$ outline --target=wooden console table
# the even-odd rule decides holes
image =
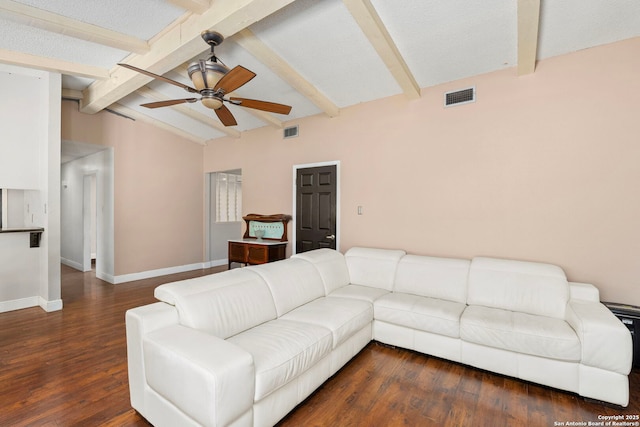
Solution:
[[[246,264],[261,264],[285,259],[286,248],[287,242],[271,241],[243,240],[229,240],[228,245],[228,252],[229,270],[231,267],[231,263],[236,262]]]
[[[285,259],[286,255],[287,235],[287,224],[292,217],[284,214],[269,215],[249,214],[243,217],[246,224],[244,236],[242,240],[228,240],[228,256],[229,270],[231,267],[231,263],[236,262],[245,264],[261,264]]]

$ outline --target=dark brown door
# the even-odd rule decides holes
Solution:
[[[299,253],[320,248],[329,248],[336,249],[336,230],[337,170],[336,165],[330,165],[301,169],[297,169],[296,188],[296,253]]]

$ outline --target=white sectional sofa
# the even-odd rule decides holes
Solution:
[[[547,264],[487,258],[469,260],[407,255],[404,251],[354,247],[344,255],[334,250],[322,249],[295,255],[290,259],[163,285],[154,290],[160,302],[127,311],[126,318],[131,405],[154,426],[269,426],[276,423],[361,350],[371,339],[624,406],[628,405],[628,376],[633,358],[630,331],[600,302],[598,290],[591,285],[568,282],[561,268]]]

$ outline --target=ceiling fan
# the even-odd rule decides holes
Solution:
[[[230,70],[214,53],[214,48],[225,39],[219,32],[204,30],[201,35],[204,41],[212,47],[208,59],[201,59],[188,65],[188,74],[195,88],[165,77],[136,67],[128,64],[119,63],[119,65],[162,81],[182,88],[191,93],[199,93],[202,98],[185,98],[141,104],[142,107],[153,108],[163,107],[185,103],[193,103],[199,101],[206,107],[214,110],[217,116],[225,126],[231,126],[238,125],[230,110],[225,106],[224,102],[243,107],[281,114],[290,114],[291,106],[265,101],[235,97],[224,97],[228,94],[238,89],[256,76],[253,72],[239,65]]]

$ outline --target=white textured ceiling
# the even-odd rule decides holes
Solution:
[[[372,8],[398,57],[406,65],[408,80],[422,88],[505,68],[518,67],[518,8],[520,3],[533,3],[537,0],[311,0],[279,1],[250,0],[239,2],[232,0],[0,0],[0,62],[62,71],[66,97],[83,97],[89,105],[86,110],[108,108],[122,113],[122,106],[137,120],[148,119],[177,132],[190,135],[194,141],[203,143],[229,134],[236,137],[242,132],[263,126],[281,127],[290,121],[315,114],[339,115],[339,108],[403,93],[403,86],[376,45],[379,38],[364,31],[362,15],[354,14],[354,7]],[[118,91],[110,91],[110,85],[118,86],[125,75],[115,63],[151,64],[152,71],[190,85],[184,70],[185,61],[205,56],[208,49],[204,42],[190,42],[188,32],[206,29],[220,30],[227,38],[215,51],[228,66],[241,65],[257,73],[257,77],[236,91],[235,96],[272,101],[293,106],[290,116],[270,114],[257,115],[239,106],[229,106],[239,124],[230,132],[220,125],[212,111],[197,103],[151,110],[140,107],[140,103],[156,101],[150,93],[165,99],[184,98],[192,96],[178,87],[156,81],[133,83]],[[540,0],[537,56],[538,60],[629,38],[640,37],[640,0]],[[99,35],[102,28],[122,36],[125,41],[137,43],[137,50],[95,38],[91,29],[86,37],[78,36],[76,23],[90,25]],[[247,48],[245,27],[258,41],[259,48]],[[100,93],[94,107],[86,98],[94,93]],[[172,43],[180,44],[177,53],[173,51]],[[271,15],[262,11],[268,7],[274,10]],[[178,38],[164,37],[178,31]],[[281,8],[275,4],[291,3]]]
[[[184,10],[166,1],[158,0],[64,0],[18,0],[17,2],[94,25],[130,35],[145,40],[150,39],[183,14]]]
[[[399,87],[342,2],[338,0],[334,1],[298,0],[292,5],[252,26],[252,31],[316,87],[320,91],[327,96],[340,108],[400,93]]]

